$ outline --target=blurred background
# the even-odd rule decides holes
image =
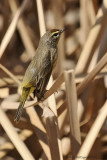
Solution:
[[[40,39],[40,29],[41,27],[39,23],[38,12],[39,8],[36,0],[25,0],[27,2],[18,15],[17,9],[22,6],[22,0],[0,0],[0,109],[0,124],[0,160],[15,160],[24,159],[19,150],[15,147],[17,142],[11,141],[11,137],[12,131],[9,135],[8,131],[12,127],[6,129],[6,122],[9,121],[15,130],[20,136],[21,141],[25,143],[28,148],[35,159],[42,160],[48,159],[44,150],[48,148],[46,143],[46,148],[40,144],[40,137],[47,136],[41,133],[42,132],[38,122],[31,120],[32,112],[30,115],[25,111],[20,122],[15,125],[14,117],[20,97],[20,83],[22,80],[27,67],[34,55]],[[44,20],[46,26],[46,30],[67,28],[60,40],[58,46],[58,61],[53,73],[53,81],[55,82],[60,74],[71,69],[75,70],[75,82],[76,86],[82,82],[86,76],[91,72],[107,51],[107,4],[106,0],[42,0]],[[77,100],[78,108],[79,130],[80,128],[81,145],[83,143],[101,108],[105,104],[107,97],[107,65],[103,65],[99,72],[93,81],[89,84],[87,88],[82,91]],[[72,159],[72,147],[70,141],[70,129],[68,112],[66,111],[60,118],[57,117],[59,128],[61,147],[61,153],[64,160],[68,160]],[[104,123],[102,123],[100,132],[96,136],[95,141],[90,150],[88,155],[90,160],[96,159],[101,160],[107,159],[107,121],[105,117]],[[64,83],[56,89],[58,93],[55,92],[56,108],[58,109],[63,103],[66,97],[67,91]],[[38,115],[41,124],[45,127],[45,122],[43,118],[41,118],[42,112],[41,108],[37,105],[35,113]],[[5,115],[6,116],[2,117],[2,110]],[[67,103],[64,107],[67,108]],[[8,117],[7,121],[4,120]],[[39,131],[37,128],[38,124]],[[106,107],[107,109],[107,102]]]

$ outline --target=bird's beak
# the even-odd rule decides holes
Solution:
[[[60,34],[68,29],[66,28],[60,30]]]

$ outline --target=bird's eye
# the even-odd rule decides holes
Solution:
[[[51,36],[53,37],[57,37],[58,35],[58,33],[56,33]]]

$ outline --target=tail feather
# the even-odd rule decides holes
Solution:
[[[22,95],[18,109],[15,116],[14,121],[18,122],[19,121],[22,114],[25,102],[30,92],[30,89],[32,88],[23,88]]]
[[[14,121],[18,122],[19,121],[23,111],[24,104],[21,103],[18,108],[15,116]]]

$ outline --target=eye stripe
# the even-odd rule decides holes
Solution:
[[[59,31],[56,31],[52,33],[51,36],[53,36],[55,34],[59,33]]]

